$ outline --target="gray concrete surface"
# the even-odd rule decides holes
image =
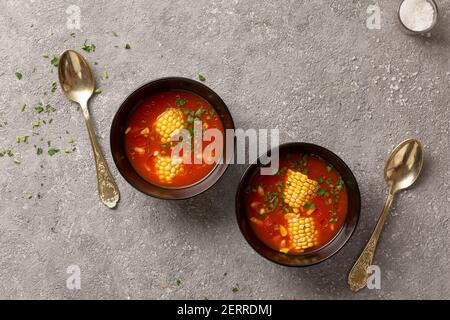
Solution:
[[[373,1],[324,0],[310,1],[205,0],[187,1],[84,1],[2,0],[0,4],[0,83],[1,89],[0,120],[8,123],[0,128],[0,147],[9,147],[21,162],[19,166],[6,156],[0,159],[0,298],[7,298],[195,299],[236,298],[265,299],[411,299],[450,298],[449,251],[449,158],[450,0],[437,1],[441,9],[440,23],[432,38],[410,37],[401,31],[396,18],[397,1],[378,0],[382,15],[381,30],[371,30],[366,27],[367,8]],[[348,163],[359,181],[363,200],[360,224],[355,235],[340,253],[323,264],[305,269],[290,269],[273,264],[260,257],[246,244],[237,227],[234,210],[234,192],[244,167],[233,166],[215,187],[197,198],[180,202],[168,202],[151,198],[137,192],[120,177],[112,161],[109,148],[109,127],[115,112],[126,95],[142,83],[163,76],[183,76],[193,78],[200,72],[206,76],[208,85],[221,95],[228,105],[238,126],[244,128],[280,128],[282,142],[295,141],[313,142],[332,149]],[[81,113],[57,91],[51,94],[50,83],[58,78],[49,60],[41,56],[46,53],[52,57],[69,48],[80,49],[86,39],[96,45],[96,52],[85,54],[94,65],[102,94],[91,100],[91,109],[100,141],[121,189],[122,200],[117,210],[111,211],[99,203],[91,151]],[[398,197],[382,238],[376,260],[382,271],[381,290],[366,290],[355,295],[347,288],[346,275],[373,228],[386,196],[382,172],[385,158],[396,144],[409,137],[420,138],[426,147],[426,168],[417,186]],[[40,101],[54,105],[53,122],[35,129],[41,135],[29,138],[29,144],[15,144],[16,136],[30,134],[32,122],[38,118],[33,108]],[[81,290],[66,289],[66,268],[77,264],[81,270]],[[71,4],[81,7],[81,30],[68,30],[66,10]],[[71,138],[75,139],[76,151],[71,154],[59,153],[51,158],[47,153],[46,140],[61,149],[69,147]],[[37,156],[33,144],[43,148],[45,154]],[[16,80],[15,71],[23,73],[23,80]],[[30,106],[23,112],[19,109],[22,102]],[[106,69],[110,79],[100,79]],[[126,42],[132,46],[130,50],[123,49]]]

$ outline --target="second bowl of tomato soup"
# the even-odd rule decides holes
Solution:
[[[115,162],[123,176],[135,187],[146,194],[167,199],[182,199],[194,196],[204,191],[213,185],[225,171],[227,164],[224,158],[226,147],[226,129],[234,129],[233,120],[225,104],[219,96],[203,84],[189,79],[179,78],[164,78],[145,85],[128,97],[119,110],[113,122],[111,133],[111,146]]]
[[[278,168],[270,175],[263,175],[261,171],[262,165],[258,163],[251,166],[243,176],[236,198],[236,209],[239,225],[246,239],[254,249],[270,260],[289,266],[305,266],[320,262],[332,256],[347,242],[356,226],[360,210],[360,194],[356,180],[350,170],[340,158],[327,149],[312,144],[294,143],[280,146]]]

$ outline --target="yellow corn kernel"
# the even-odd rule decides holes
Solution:
[[[150,130],[147,126],[145,129],[141,130],[140,134],[143,135],[148,135],[150,132]]]
[[[155,166],[157,170],[157,174],[160,180],[167,183],[172,183],[173,179],[178,175],[184,172],[184,167],[181,158],[176,158],[164,157],[157,155]]]
[[[174,108],[170,108],[160,115],[157,119],[155,123],[157,133],[161,136],[161,142],[165,143],[169,142],[171,137],[179,130],[185,127],[184,124],[184,118],[183,113],[179,110]]]
[[[289,248],[282,248],[279,250],[282,254],[283,253],[287,254],[290,250]]]
[[[289,213],[284,216],[287,221],[288,226],[287,231],[290,242],[290,249],[298,251],[304,250],[312,247],[317,244],[317,235],[318,233],[315,227],[315,223],[313,218],[309,217],[301,217],[300,214]]]
[[[140,155],[141,155],[145,154],[146,150],[143,148],[139,147],[135,147],[134,150],[134,151]]]
[[[296,171],[289,169],[287,172],[286,183],[286,187],[283,191],[284,196],[284,200],[286,204],[293,208],[300,208],[304,206],[316,193],[319,188],[318,182],[310,179],[309,180],[308,176]]]
[[[251,217],[250,220],[254,223],[258,225],[263,225],[263,222],[259,219],[258,219],[255,217]]]
[[[280,225],[279,228],[279,230],[282,237],[283,235],[283,237],[287,236],[288,232],[286,228],[284,226]]]

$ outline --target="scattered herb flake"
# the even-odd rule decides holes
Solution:
[[[43,153],[43,149],[39,147],[38,149],[37,147],[36,154],[38,155],[42,155]]]
[[[49,148],[48,150],[48,154],[51,156],[53,156],[59,152],[60,150],[56,148]]]
[[[16,158],[14,158],[13,161],[15,164],[20,165],[21,164],[21,160],[20,160]]]
[[[321,184],[324,182],[324,178],[323,177],[319,177],[317,181],[320,185]]]
[[[118,33],[114,31],[112,31],[113,36],[118,37],[119,37]]]
[[[49,55],[47,54],[43,54],[42,57],[46,59],[50,58],[49,57]]]
[[[237,283],[236,286],[232,288],[232,292],[235,293],[239,292],[240,290],[239,286]]]
[[[102,74],[101,76],[102,80],[106,80],[109,79],[109,75],[107,71],[105,70]]]
[[[102,89],[100,88],[96,88],[98,89],[95,89],[94,93],[97,94],[101,94],[102,93]]]
[[[131,48],[130,44],[126,43],[128,44],[125,44],[125,49],[130,50],[128,49],[132,49]]]
[[[323,196],[327,193],[325,189],[324,188],[320,188],[316,193],[318,194],[316,195]]]
[[[179,286],[181,285],[181,279],[177,278],[176,281],[176,285]]]
[[[35,106],[35,111],[39,114],[43,112],[44,110],[43,106],[41,104],[37,104],[39,105]]]
[[[24,112],[27,107],[27,104],[25,103],[24,102],[21,106],[21,111]]]
[[[202,82],[206,81],[205,75],[204,77],[203,75],[199,73],[198,75],[198,79]]]
[[[18,72],[16,72],[15,75],[18,80],[21,80],[23,77],[22,73]]]
[[[89,44],[86,42],[89,40],[85,40],[85,41],[81,49],[89,53],[94,52],[95,52],[96,48],[96,47],[93,43]]]
[[[54,66],[58,66],[59,64],[59,59],[56,57],[55,57],[49,62]]]

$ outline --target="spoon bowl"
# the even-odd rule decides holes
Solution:
[[[60,59],[58,73],[63,93],[71,100],[80,104],[88,101],[94,92],[95,88],[95,83],[93,75],[88,63],[82,55],[75,51],[71,50],[67,50],[62,54]]]
[[[391,154],[385,166],[385,180],[394,193],[409,188],[418,178],[423,166],[423,148],[420,142],[414,139],[410,139],[405,141],[395,148]]]

